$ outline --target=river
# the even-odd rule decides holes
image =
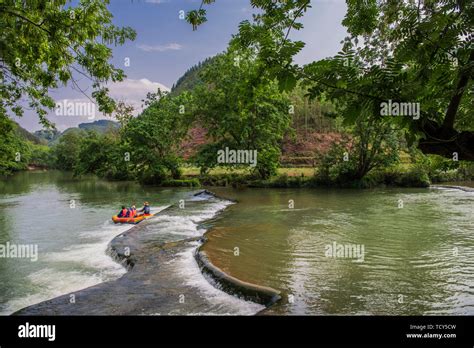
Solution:
[[[110,217],[119,210],[122,204],[140,204],[147,199],[153,205],[155,211],[162,209],[185,196],[186,190],[144,188],[134,183],[126,182],[109,182],[91,177],[79,180],[73,178],[71,174],[54,171],[47,172],[22,172],[0,182],[0,244],[38,245],[38,261],[24,258],[0,258],[0,313],[7,314],[26,306],[70,292],[120,277],[127,271],[105,253],[108,243],[117,235],[131,227],[131,225],[114,225]]]
[[[227,208],[208,225],[208,241],[203,248],[213,263],[234,277],[281,291],[283,300],[266,310],[267,314],[399,314],[404,315],[427,314],[474,314],[474,228],[472,222],[474,196],[472,192],[441,188],[423,189],[323,190],[243,189],[211,188],[219,196],[237,199],[238,203],[196,212],[202,218],[208,218],[222,208]],[[105,253],[108,242],[131,227],[111,223],[110,217],[123,204],[138,203],[148,199],[156,212],[190,195],[189,189],[143,187],[131,182],[109,182],[95,178],[74,179],[69,173],[51,172],[23,172],[0,182],[0,244],[36,244],[39,251],[38,260],[0,258],[0,313],[9,314],[28,305],[121,277],[127,271]],[[199,218],[172,217],[160,221],[156,239],[166,237],[164,241],[193,237],[203,233],[194,222]],[[250,314],[263,308],[236,301],[229,295],[213,291],[215,314]],[[200,274],[187,253],[179,269],[193,285],[210,293],[213,289]],[[342,246],[359,252],[328,255],[329,250]]]
[[[236,199],[240,202],[228,208],[214,227],[204,248],[213,263],[226,272],[242,280],[274,288],[283,292],[289,301],[277,303],[268,312],[277,314],[398,315],[474,314],[474,226],[473,221],[474,193],[453,189],[404,189],[389,188],[368,190],[277,190],[256,189],[239,191],[223,189],[213,190],[218,194]],[[363,258],[356,255],[334,255],[326,252],[334,249],[334,245],[355,246],[364,251]]]

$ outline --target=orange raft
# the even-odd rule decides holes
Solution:
[[[132,218],[130,217],[123,217],[113,216],[112,219],[114,223],[121,223],[136,224],[140,222],[153,216],[155,215],[153,214],[141,214],[143,215],[136,216]]]

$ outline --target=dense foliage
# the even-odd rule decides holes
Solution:
[[[98,101],[100,111],[111,112],[114,106],[113,100],[107,96],[108,90],[103,86],[106,81],[121,81],[124,77],[123,71],[110,64],[109,60],[112,56],[111,45],[122,45],[127,40],[135,38],[135,33],[130,27],[121,28],[112,24],[112,15],[107,8],[109,0],[80,0],[75,7],[67,0],[46,1],[40,0],[21,1],[5,0],[0,3],[0,117],[6,117],[7,110],[20,117],[23,113],[22,96],[28,96],[29,107],[37,111],[41,122],[45,125],[51,125],[46,117],[47,111],[55,106],[54,100],[49,95],[49,90],[56,88],[60,85],[70,83],[79,88],[76,79],[78,74],[89,79],[94,89],[93,96]]]
[[[291,90],[299,80],[311,87],[311,97],[324,95],[338,105],[349,123],[354,123],[358,116],[357,109],[362,108],[374,114],[380,114],[381,104],[389,100],[401,103],[421,103],[420,118],[391,117],[391,122],[404,129],[409,143],[418,142],[419,148],[425,153],[434,153],[450,158],[474,160],[474,141],[472,109],[474,98],[472,77],[474,69],[474,2],[461,0],[429,1],[399,1],[347,0],[348,11],[343,22],[349,33],[338,55],[301,67],[293,62],[293,58],[304,46],[304,42],[289,40],[289,31],[302,29],[302,24],[298,21],[312,4],[310,0],[275,1],[271,0],[250,0],[251,5],[259,11],[252,22],[246,21],[242,22],[234,42],[242,47],[255,47],[258,51],[258,60],[279,80],[281,89]],[[194,27],[206,21],[205,12],[193,13],[199,17],[192,22]]]
[[[257,162],[254,168],[256,174],[263,178],[267,178],[275,174],[280,154],[280,143],[288,128],[290,122],[289,101],[278,89],[277,85],[256,62],[252,51],[241,50],[237,52],[231,50],[217,57],[203,72],[202,77],[205,85],[196,89],[197,115],[197,120],[205,127],[213,141],[201,149],[197,160],[203,172],[217,165],[217,152],[226,148],[237,150],[256,151],[257,155]]]
[[[335,142],[327,153],[320,155],[320,162],[318,168],[317,180],[324,184],[341,184],[360,181],[373,169],[387,168],[397,163],[399,159],[400,143],[400,136],[389,123],[379,123],[368,120],[364,117],[360,117],[352,128],[351,132],[351,136],[347,135],[343,137],[341,142]]]
[[[182,140],[187,133],[188,128],[192,121],[194,105],[192,95],[186,92],[174,97],[160,93],[147,100],[148,106],[140,116],[131,120],[124,131],[123,139],[125,147],[130,154],[130,160],[134,171],[141,182],[148,183],[160,183],[170,175],[177,180],[180,176],[180,159],[177,153]]]
[[[299,21],[311,5],[310,0],[250,0],[256,11],[252,21],[243,21],[226,51],[191,68],[178,80],[169,94],[158,91],[147,95],[143,112],[136,117],[132,106],[109,99],[100,83],[123,79],[123,72],[107,63],[112,54],[109,46],[135,37],[132,29],[114,27],[105,3],[92,0],[83,0],[76,8],[64,6],[66,0],[49,4],[8,2],[1,5],[0,26],[7,27],[1,37],[8,38],[16,31],[33,54],[28,55],[18,43],[0,43],[9,53],[0,53],[2,81],[0,112],[0,174],[6,174],[32,166],[72,170],[76,175],[91,174],[118,180],[138,180],[143,183],[194,186],[196,182],[181,179],[183,164],[199,166],[202,182],[233,182],[284,187],[303,185],[387,184],[425,186],[431,181],[471,178],[474,169],[463,161],[473,159],[473,46],[473,3],[461,0],[429,1],[420,2],[404,1],[347,0],[348,10],[343,22],[349,32],[338,55],[302,66],[294,64],[294,57],[304,46],[304,42],[290,40],[290,31],[303,28]],[[92,79],[101,110],[113,114],[119,124],[102,120],[60,133],[45,130],[37,134],[42,140],[20,130],[6,115],[7,110],[22,114],[17,102],[22,93],[28,96],[44,124],[48,123],[41,108],[52,106],[46,90],[75,79],[70,69],[76,70],[75,63]],[[301,136],[302,130],[307,134],[328,132],[333,145],[327,150],[311,153],[310,164],[316,166],[316,174],[311,180],[276,177],[284,141],[293,136]],[[180,147],[194,129],[202,129],[206,139],[191,158],[183,157]],[[225,149],[254,152],[257,156],[255,163],[228,161],[221,163],[218,154]],[[214,0],[203,0],[199,9],[188,13],[187,19],[195,29],[206,21],[206,7]],[[410,105],[408,115],[383,113],[393,105]],[[224,168],[229,171],[221,178],[210,178],[210,170]],[[16,56],[25,56],[24,66],[12,65]],[[78,16],[81,29],[67,19]],[[68,52],[58,58],[56,53],[63,48]],[[26,17],[23,6],[31,6],[31,11]],[[25,75],[25,67],[32,71]]]
[[[19,137],[15,131],[16,124],[7,118],[0,118],[0,134],[2,135],[0,138],[0,176],[7,175],[14,171],[26,169],[30,153],[27,142]]]
[[[175,95],[179,94],[184,91],[191,91],[196,87],[203,82],[200,75],[203,68],[211,63],[214,59],[214,57],[208,58],[201,62],[193,66],[186,71],[173,85],[171,90],[171,94]]]

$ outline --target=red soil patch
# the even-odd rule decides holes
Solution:
[[[286,136],[282,144],[282,150],[281,163],[286,166],[314,166],[314,157],[318,154],[327,152],[332,143],[341,139],[341,134],[336,132],[320,133],[313,130],[303,131],[296,131],[294,137]],[[180,154],[186,160],[196,154],[200,146],[209,142],[206,130],[200,126],[196,126],[190,129],[187,136],[181,145]]]

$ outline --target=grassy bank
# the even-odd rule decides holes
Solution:
[[[198,167],[186,167],[182,169],[183,177],[179,180],[166,180],[162,186],[179,187],[222,186],[268,188],[302,188],[325,187],[357,188],[390,187],[427,187],[433,183],[464,181],[474,181],[474,168],[464,169],[460,168],[443,171],[430,169],[419,165],[402,164],[385,169],[371,172],[361,180],[339,182],[335,181],[325,181],[320,179],[317,174],[317,168],[279,168],[276,176],[266,180],[257,179],[247,170],[242,169],[230,170],[226,168],[215,168],[205,175],[201,175]]]

